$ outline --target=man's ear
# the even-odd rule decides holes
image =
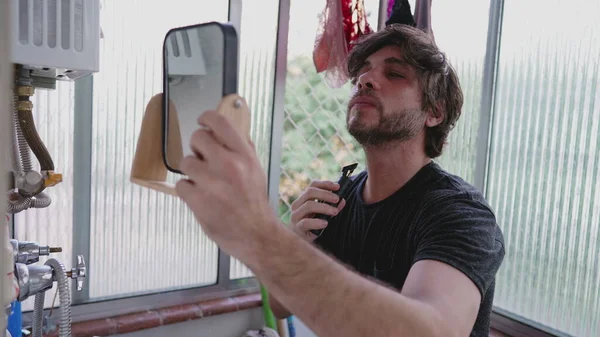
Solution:
[[[434,127],[440,124],[444,121],[445,117],[445,112],[440,103],[436,103],[435,105],[435,109],[430,109],[427,113],[425,124],[428,127]]]

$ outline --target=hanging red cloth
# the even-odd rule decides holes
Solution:
[[[315,45],[313,53],[313,61],[318,73],[325,71],[325,81],[332,87],[336,88],[342,86],[348,79],[345,63],[348,53],[361,36],[373,32],[367,22],[363,0],[327,0],[326,6],[320,16],[320,20],[319,29],[315,41]]]
[[[352,50],[353,45],[364,35],[371,33],[372,31],[367,21],[364,5],[364,0],[342,0],[342,6],[344,21],[345,34],[348,45],[348,51]]]

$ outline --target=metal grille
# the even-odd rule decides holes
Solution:
[[[313,180],[335,180],[339,174],[341,166],[353,162],[364,163],[364,155],[359,146],[346,131],[345,124],[347,94],[349,90],[348,85],[336,90],[330,89],[322,79],[322,75],[316,73],[312,64],[312,60],[305,56],[298,56],[289,60],[286,88],[284,131],[283,136],[279,212],[284,222],[288,223],[291,211],[291,204],[308,185]]]

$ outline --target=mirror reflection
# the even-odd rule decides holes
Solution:
[[[208,110],[215,110],[224,94],[224,78],[225,40],[224,31],[219,23],[208,23],[194,26],[180,28],[172,30],[166,35],[163,48],[164,52],[164,97],[167,104],[163,104],[165,125],[164,134],[164,158],[166,166],[172,171],[179,172],[180,161],[185,156],[193,154],[189,145],[191,136],[198,127],[197,120],[201,113]]]

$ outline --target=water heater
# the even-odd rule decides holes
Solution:
[[[100,7],[100,0],[7,0],[12,2],[10,15],[12,31],[11,38],[11,62],[32,70],[33,86],[54,89],[56,80],[74,80],[93,73],[99,71],[99,43],[101,34],[99,21]]]

